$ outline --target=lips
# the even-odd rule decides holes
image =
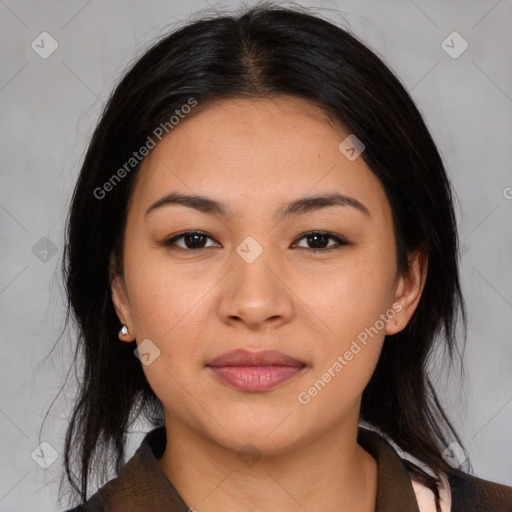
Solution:
[[[230,386],[246,392],[256,392],[267,391],[296,376],[302,372],[307,365],[303,362],[292,357],[277,351],[250,352],[246,350],[240,349],[223,354],[206,365],[220,381]]]
[[[212,360],[212,361],[206,365],[211,367],[232,366],[284,366],[301,367],[305,366],[305,363],[292,357],[275,350],[256,352],[251,352],[243,349],[239,349],[225,353]]]

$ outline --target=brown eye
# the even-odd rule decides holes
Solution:
[[[206,248],[212,246],[205,246],[207,239],[211,239],[213,240],[210,236],[200,232],[186,232],[171,238],[165,241],[163,245],[168,246],[177,245],[180,249],[198,250]],[[181,245],[177,243],[178,240],[182,240],[184,245]]]
[[[308,245],[307,247],[298,247],[300,248],[304,248],[319,252],[324,252],[336,249],[343,245],[347,245],[347,241],[337,236],[327,232],[311,232],[307,233],[297,240],[305,240]],[[328,246],[329,240],[334,240],[336,244]]]
[[[302,246],[296,245],[296,247],[303,249],[308,249],[315,252],[327,252],[348,244],[347,241],[331,233],[325,232],[310,232],[301,236],[298,240],[305,240],[308,246]],[[210,247],[214,247],[216,245],[206,245],[208,239],[214,240],[211,236],[201,232],[186,232],[175,236],[163,242],[166,247],[176,246],[181,249],[193,251],[196,251]],[[334,244],[329,245],[329,241],[334,241]]]

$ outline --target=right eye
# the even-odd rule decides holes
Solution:
[[[188,231],[172,237],[164,241],[163,244],[164,246],[169,247],[176,245],[181,249],[186,250],[197,251],[211,246],[205,246],[205,242],[209,237],[212,241],[214,239],[207,234],[202,232],[192,231]],[[184,246],[177,244],[177,240],[183,240]]]

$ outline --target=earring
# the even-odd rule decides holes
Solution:
[[[402,324],[397,320],[395,320],[395,322],[396,326],[400,326]]]
[[[123,325],[118,335],[121,340],[122,338],[122,337],[128,334],[128,330],[127,326],[123,324]]]

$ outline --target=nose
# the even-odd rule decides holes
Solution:
[[[219,313],[223,321],[230,324],[243,324],[252,331],[271,327],[275,328],[290,321],[294,312],[293,294],[287,286],[283,268],[275,258],[271,258],[271,251],[266,249],[254,260],[245,259],[235,252],[232,257],[233,267],[224,280],[221,291],[222,295],[219,305]]]

